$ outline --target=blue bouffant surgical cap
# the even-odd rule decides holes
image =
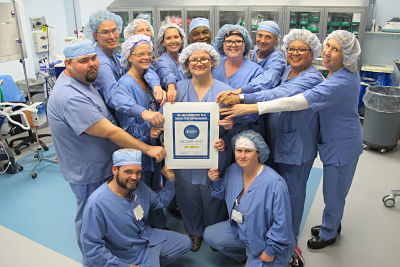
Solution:
[[[225,55],[224,51],[223,50],[223,43],[225,39],[225,37],[231,33],[233,31],[239,31],[243,37],[245,42],[245,47],[244,56],[247,56],[250,50],[251,43],[251,39],[247,30],[243,27],[239,25],[227,24],[226,24],[220,28],[217,32],[215,38],[215,46],[218,51],[221,55]]]
[[[153,45],[149,36],[141,34],[139,35],[134,35],[130,37],[126,40],[124,42],[121,46],[121,64],[124,68],[129,67],[128,57],[129,57],[132,50],[137,46],[141,44],[149,44],[151,48],[151,50],[153,49]]]
[[[361,52],[359,41],[353,33],[343,30],[338,30],[333,32],[327,36],[324,42],[324,47],[329,39],[334,39],[338,41],[342,47],[343,53],[343,64],[346,69],[351,72],[357,72],[357,62]]]
[[[249,140],[253,143],[260,155],[260,162],[262,163],[266,162],[269,156],[270,151],[268,146],[261,135],[253,130],[243,130],[243,131],[237,134],[232,138],[231,143],[234,151],[235,149],[235,145],[237,140],[241,138],[245,138]]]
[[[117,15],[106,10],[100,10],[95,12],[90,15],[88,23],[85,25],[84,29],[84,33],[85,37],[93,41],[95,41],[93,35],[93,34],[97,32],[99,25],[105,21],[114,21],[116,24],[118,28],[119,33],[121,33],[122,29],[122,24],[123,22],[121,17]]]
[[[157,49],[160,55],[165,52],[166,52],[166,48],[164,47],[162,43],[164,39],[164,34],[166,29],[171,28],[176,28],[178,31],[183,40],[180,51],[178,52],[181,52],[184,47],[186,47],[187,44],[186,35],[183,29],[176,24],[169,23],[160,27],[157,38]]]
[[[129,38],[131,36],[135,34],[136,30],[136,28],[139,24],[144,23],[148,24],[153,37],[154,37],[154,30],[152,26],[147,20],[141,19],[135,19],[127,25],[124,29],[123,33],[124,37],[125,40]]]
[[[277,36],[281,35],[280,34],[280,28],[278,24],[273,21],[264,21],[259,23],[257,31],[266,31],[271,33]]]
[[[140,151],[133,149],[119,149],[113,153],[113,165],[116,166],[136,165],[142,165],[141,161],[141,157],[142,153]]]
[[[203,51],[207,52],[214,61],[212,68],[214,68],[219,65],[220,60],[220,56],[213,46],[206,43],[199,42],[188,45],[186,48],[184,48],[179,57],[179,61],[181,65],[183,70],[188,77],[192,76],[191,75],[187,67],[187,61],[192,53],[196,51]]]
[[[210,27],[209,20],[205,18],[202,18],[198,17],[200,18],[195,18],[191,20],[189,27],[189,34],[190,34],[192,30],[198,27],[202,26],[208,28],[210,30],[211,30]]]
[[[290,43],[291,42],[295,40],[300,40],[306,43],[310,48],[312,52],[313,58],[315,59],[320,56],[321,52],[321,48],[322,46],[320,41],[318,37],[313,33],[305,29],[292,29],[288,34],[284,36],[283,40],[282,49],[284,52],[286,56],[287,54],[287,49]]]
[[[72,43],[67,46],[63,51],[63,53],[66,59],[72,59],[81,57],[89,55],[96,54],[95,48],[93,44],[90,40],[80,40],[72,41]]]

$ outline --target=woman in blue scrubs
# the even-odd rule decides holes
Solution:
[[[143,35],[133,35],[126,40],[122,45],[121,50],[121,65],[130,69],[119,79],[118,84],[111,89],[110,101],[115,108],[115,115],[121,127],[133,136],[142,141],[148,144],[155,145],[155,139],[150,138],[151,128],[164,123],[164,117],[158,110],[158,106],[153,96],[152,89],[147,83],[144,78],[145,71],[150,67],[153,53],[153,47],[149,36]],[[142,153],[142,175],[145,182],[156,192],[160,190],[161,183],[161,177],[160,166],[152,159]],[[161,209],[157,211],[151,212],[150,223],[153,227],[162,228],[166,228],[166,219]]]
[[[157,46],[160,56],[157,61],[155,69],[160,78],[161,84],[163,88],[167,91],[167,98],[170,103],[174,103],[176,96],[176,85],[178,81],[182,80],[187,78],[182,69],[179,63],[179,54],[186,45],[186,35],[182,28],[175,24],[166,24],[159,29],[157,40]]]
[[[232,164],[226,171],[222,179],[217,169],[210,169],[208,174],[211,181],[212,195],[220,199],[225,199],[230,216],[229,220],[207,227],[204,233],[204,239],[209,245],[225,255],[240,262],[246,261],[246,267],[265,267],[269,266],[280,267],[288,266],[290,256],[294,246],[294,240],[291,223],[290,200],[287,186],[283,178],[271,168],[263,164],[267,159],[269,152],[268,146],[260,135],[252,130],[246,130],[233,137],[232,142],[236,163]]]
[[[310,109],[292,112],[278,112],[267,115],[267,138],[271,147],[271,165],[287,182],[290,195],[290,199],[292,211],[292,223],[294,235],[297,241],[303,213],[308,178],[315,159],[317,155],[317,144],[319,131],[318,118],[318,113]],[[319,71],[312,65],[312,60],[318,57],[321,51],[321,43],[316,35],[307,30],[301,29],[294,29],[284,36],[282,48],[286,55],[289,66],[285,68],[280,85],[274,89],[264,90],[251,94],[243,94],[244,103],[253,103],[265,101],[285,96],[290,96],[301,93],[312,88],[323,81],[323,77]],[[300,262],[304,261],[301,255],[301,250],[297,247],[294,253],[292,266],[304,266]],[[222,102],[225,104],[231,104],[240,103],[239,95],[233,94],[227,96]]]
[[[215,39],[215,47],[221,56],[221,63],[213,71],[213,75],[214,79],[218,80],[234,88],[241,88],[246,85],[259,76],[263,75],[263,69],[257,64],[247,59],[250,50],[251,40],[248,32],[244,27],[237,25],[226,24],[218,30]],[[246,129],[253,129],[263,135],[264,133],[264,122],[257,114],[252,114],[241,118],[241,120],[235,120],[234,134]]]
[[[327,79],[315,87],[300,94],[255,104],[246,105],[240,104],[223,110],[223,114],[231,114],[227,117],[233,117],[251,113],[257,113],[261,114],[285,111],[296,111],[311,108],[319,113],[319,130],[318,151],[323,164],[323,190],[325,206],[322,219],[322,225],[317,225],[311,229],[313,237],[306,243],[310,249],[320,249],[335,243],[336,239],[340,232],[344,209],[345,199],[349,191],[354,175],[359,157],[362,152],[362,142],[361,127],[357,107],[358,103],[360,79],[357,67],[357,63],[361,50],[359,43],[355,35],[347,31],[337,30],[328,35],[324,42],[323,54],[323,64],[329,71]]]
[[[216,223],[226,219],[226,210],[224,201],[212,197],[210,190],[210,182],[207,177],[207,169],[182,169],[174,171],[176,175],[176,196],[182,216],[185,229],[191,238],[192,242],[192,251],[196,251],[200,248],[205,227]],[[232,89],[231,87],[217,80],[213,79],[212,74],[212,69],[218,65],[220,57],[212,45],[204,43],[194,43],[185,48],[179,58],[182,67],[191,79],[179,81],[177,85],[177,95],[176,102],[215,102],[218,94],[223,91]],[[227,140],[226,136],[230,133],[220,127],[220,138],[215,146],[219,152],[219,162],[225,162],[224,155],[228,152],[222,152],[224,146],[222,140]],[[219,121],[220,125],[227,123],[223,119]],[[221,173],[224,167],[220,167]]]

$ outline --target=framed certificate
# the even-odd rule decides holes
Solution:
[[[163,108],[163,113],[165,118],[164,129],[164,146],[167,152],[165,163],[168,168],[173,169],[205,169],[218,167],[218,152],[214,147],[214,143],[219,139],[219,128],[218,124],[219,116],[219,107],[217,103],[213,102],[180,102],[174,104],[166,103]]]

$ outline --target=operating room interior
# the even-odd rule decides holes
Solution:
[[[396,0],[338,0],[334,1],[298,0],[269,1],[247,0],[159,1],[117,0],[18,0],[12,1],[0,0],[0,8],[8,8],[0,11],[0,55],[0,88],[5,76],[10,77],[25,98],[31,112],[41,113],[34,103],[45,103],[51,94],[56,78],[64,68],[64,49],[72,40],[83,36],[83,29],[91,14],[98,10],[107,10],[121,16],[125,26],[138,16],[146,19],[153,25],[156,37],[161,25],[167,20],[179,23],[186,32],[191,19],[197,16],[206,16],[210,21],[213,38],[221,26],[226,23],[237,24],[247,28],[250,32],[257,32],[252,26],[264,20],[276,20],[281,29],[281,37],[277,44],[279,50],[284,36],[294,27],[304,27],[316,34],[322,43],[326,36],[334,30],[345,29],[356,35],[361,47],[361,52],[357,66],[362,78],[360,87],[364,94],[368,86],[391,86],[398,105],[395,112],[378,112],[382,117],[367,117],[366,107],[360,101],[359,112],[361,127],[369,120],[369,129],[363,129],[363,150],[360,156],[350,191],[347,195],[341,233],[334,244],[320,250],[306,248],[311,227],[320,223],[324,206],[322,174],[323,164],[318,156],[314,162],[307,187],[307,196],[298,241],[307,267],[344,267],[379,266],[386,267],[399,266],[400,214],[400,149],[398,145],[400,136],[400,2]],[[42,144],[34,137],[31,142],[16,151],[12,148],[5,150],[11,139],[27,136],[27,131],[1,136],[0,158],[1,164],[11,156],[15,162],[0,167],[0,266],[9,267],[32,266],[44,267],[51,266],[67,267],[82,266],[83,258],[76,242],[74,222],[76,205],[72,191],[62,175],[58,164],[50,128],[46,122],[46,116],[39,116],[33,134],[47,134],[40,139]],[[186,253],[181,260],[167,266],[243,266],[212,250],[204,242],[199,252]],[[170,229],[184,233],[183,222],[166,211],[167,224]],[[322,65],[322,57],[312,62],[325,77],[328,72]],[[291,23],[296,16],[300,21],[307,16],[308,25]],[[391,124],[383,128],[378,128],[380,118]],[[0,116],[12,112],[2,104]],[[8,165],[14,165],[15,173],[6,172]],[[34,163],[42,158],[34,172],[30,171]],[[395,137],[389,146],[384,138]],[[17,26],[9,27],[9,17]],[[376,145],[371,139],[380,141]],[[123,35],[118,42],[123,43]]]

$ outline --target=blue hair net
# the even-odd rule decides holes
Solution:
[[[259,23],[257,31],[266,31],[271,33],[277,36],[281,35],[280,34],[280,28],[278,24],[273,21],[264,21]]]
[[[150,45],[151,49],[153,49],[153,45],[149,36],[144,35],[140,34],[141,35],[134,35],[130,37],[126,40],[124,42],[121,46],[121,65],[126,68],[129,67],[128,57],[129,57],[132,50],[138,45],[144,43],[146,43]]]
[[[183,41],[181,48],[179,52],[181,52],[184,47],[186,47],[187,44],[186,35],[183,29],[177,25],[175,24],[169,23],[160,27],[157,38],[157,51],[158,51],[160,55],[166,51],[166,49],[163,45],[162,43],[164,39],[164,34],[166,29],[171,28],[176,28],[179,32],[180,36],[182,37]]]
[[[190,34],[192,30],[198,27],[203,26],[211,30],[209,22],[209,20],[205,18],[202,18],[198,17],[200,18],[195,18],[191,20],[189,27],[189,34]]]
[[[287,57],[287,49],[290,43],[291,42],[295,40],[300,40],[306,43],[310,48],[312,52],[313,58],[315,59],[320,56],[321,52],[321,48],[322,46],[318,37],[313,33],[305,29],[292,29],[288,34],[283,37],[283,40],[282,49]]]
[[[225,36],[231,32],[232,31],[238,31],[243,35],[245,43],[245,47],[244,56],[247,56],[250,50],[250,47],[252,42],[248,32],[245,28],[239,25],[227,24],[226,24],[220,28],[217,32],[215,38],[215,46],[218,51],[221,55],[225,55],[224,51],[223,50],[223,43],[225,39]]]
[[[329,39],[334,39],[338,41],[342,47],[343,55],[343,64],[346,69],[351,72],[357,72],[357,62],[361,52],[359,41],[353,33],[343,30],[338,30],[329,34],[323,42],[324,47]]]
[[[253,130],[243,130],[243,131],[237,134],[232,138],[231,143],[234,151],[235,149],[235,144],[237,139],[242,138],[246,138],[253,142],[258,151],[260,155],[260,162],[264,163],[265,162],[266,162],[269,156],[270,152],[269,148],[264,139],[261,135]]]
[[[90,15],[88,23],[85,25],[83,33],[84,33],[85,37],[93,41],[97,41],[95,40],[94,39],[93,34],[97,32],[99,25],[105,21],[114,21],[117,25],[120,34],[122,30],[122,26],[123,22],[121,17],[117,15],[106,10],[100,10],[95,12]]]
[[[63,51],[63,53],[66,59],[72,59],[81,57],[93,54],[96,54],[95,48],[93,44],[90,40],[84,39],[85,40],[79,39],[76,40],[71,42]]]
[[[149,25],[152,36],[154,37],[154,30],[152,26],[147,20],[141,19],[135,19],[127,25],[124,29],[123,33],[124,37],[124,39],[128,39],[131,36],[135,34],[136,30],[136,28],[139,24],[144,23],[145,23]]]
[[[137,150],[133,149],[119,149],[113,153],[113,165],[116,166],[136,165],[141,165],[141,152]]]
[[[179,61],[181,65],[183,70],[188,77],[192,77],[187,67],[187,61],[192,53],[196,51],[206,51],[214,61],[214,63],[212,67],[212,69],[219,65],[220,60],[220,56],[213,46],[205,43],[200,42],[196,42],[196,43],[191,44],[184,48],[181,53],[179,57]]]

